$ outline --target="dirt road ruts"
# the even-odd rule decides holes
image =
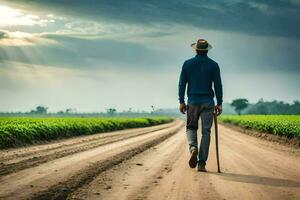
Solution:
[[[120,140],[121,136],[116,136],[115,141],[68,155],[57,159],[53,159],[42,164],[5,175],[0,176],[0,198],[8,199],[99,199],[112,200],[116,199],[121,200],[153,199],[160,200],[186,199],[190,200],[199,199],[251,199],[256,200],[273,199],[277,200],[288,199],[300,199],[300,150],[264,140],[244,134],[221,125],[219,127],[220,160],[222,173],[217,173],[215,153],[214,138],[212,134],[210,153],[207,165],[208,173],[201,173],[189,168],[188,164],[189,154],[185,134],[184,121],[177,120],[171,124],[166,124],[164,128],[157,130],[140,129],[140,134],[132,130],[128,130],[127,135]],[[8,151],[7,158],[13,154]],[[73,146],[70,142],[69,148]],[[11,161],[18,158],[14,157]]]
[[[70,192],[102,171],[131,157],[164,140],[177,132],[183,125],[183,121],[176,120],[176,121],[167,125],[163,125],[164,128],[160,127],[158,130],[146,128],[147,131],[143,130],[138,134],[129,138],[122,134],[123,139],[119,140],[97,147],[46,162],[35,167],[28,168],[17,172],[6,175],[0,177],[0,198],[7,199],[30,199],[34,198],[41,199],[49,199],[49,197],[56,197],[60,199]]]
[[[52,160],[83,151],[114,142],[123,140],[140,135],[149,133],[167,128],[172,127],[175,122],[171,123],[151,127],[131,129],[119,131],[98,134],[67,139],[57,142],[53,142],[48,144],[25,147],[21,148],[4,150],[0,151],[0,175],[4,175],[24,169],[36,166],[42,163],[48,162]]]
[[[212,137],[209,160],[207,165],[208,173],[201,173],[189,168],[187,164],[189,157],[184,130],[169,138],[158,145],[149,149],[142,153],[102,173],[91,182],[78,189],[69,196],[68,199],[100,199],[111,200],[115,199],[122,200],[129,199],[135,200],[140,199],[172,200],[217,199],[251,199],[255,200],[276,199],[280,200],[285,199],[300,199],[300,167],[299,150],[282,146],[278,144],[258,139],[222,126],[219,127],[221,164],[222,174],[216,173],[217,169],[216,165],[214,137]]]

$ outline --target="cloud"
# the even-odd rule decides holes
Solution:
[[[140,25],[129,24],[123,23],[116,23],[98,22],[91,20],[70,20],[63,18],[64,23],[62,27],[57,27],[56,29],[47,31],[47,28],[41,31],[33,32],[27,29],[28,32],[22,31],[10,31],[9,28],[5,30],[0,28],[0,44],[3,46],[23,46],[47,44],[55,44],[55,40],[62,38],[71,38],[94,39],[92,40],[101,39],[114,39],[118,40],[123,38],[124,39],[138,37],[155,37],[168,36],[174,34],[176,30],[171,30],[171,28],[164,27],[160,26],[154,27],[144,27]],[[49,14],[48,17],[51,18],[56,18],[53,14]]]
[[[1,15],[0,22],[0,27],[13,26],[21,25],[22,26],[32,26],[36,25],[41,26],[45,26],[49,23],[52,23],[56,21],[54,19],[50,19],[42,18],[36,15],[27,14],[22,11],[19,9],[17,9],[1,5],[0,6],[0,11]]]
[[[4,60],[28,63],[41,65],[45,64],[55,66],[71,68],[84,68],[88,69],[92,68],[145,69],[150,71],[165,70],[174,70],[174,66],[180,67],[183,61],[194,55],[189,45],[199,35],[205,35],[215,48],[209,53],[213,58],[217,60],[225,71],[232,73],[238,72],[243,73],[254,71],[259,71],[263,73],[277,71],[299,73],[299,60],[297,52],[299,52],[299,45],[293,45],[299,43],[298,39],[244,35],[217,31],[209,31],[193,29],[181,31],[179,26],[179,30],[175,35],[174,30],[170,30],[171,35],[164,32],[153,32],[137,35],[128,36],[130,33],[124,35],[104,34],[101,36],[93,34],[79,33],[72,32],[66,33],[43,33],[35,35],[44,40],[54,41],[49,45],[37,42],[33,45],[13,46],[4,46],[0,47],[0,59]],[[234,43],[231,42],[234,37]]]
[[[70,106],[85,110],[104,109],[115,105],[125,109],[130,105],[144,108],[154,104],[160,107],[176,106],[177,102],[177,88],[178,74],[184,60],[195,55],[189,45],[199,37],[207,38],[214,48],[208,55],[219,63],[224,81],[224,99],[229,100],[240,95],[245,91],[249,91],[247,97],[254,101],[259,97],[285,99],[299,98],[297,91],[297,83],[300,71],[300,58],[297,54],[300,50],[299,27],[299,3],[293,0],[259,1],[253,0],[215,1],[193,0],[180,1],[176,0],[152,0],[106,1],[102,0],[94,1],[73,0],[71,4],[60,0],[46,1],[17,0],[5,2],[23,13],[40,17],[35,19],[55,20],[54,24],[47,21],[46,26],[34,25],[16,25],[0,28],[0,90],[3,98],[0,99],[0,109],[5,110],[19,108],[25,110],[42,103],[56,109],[62,109]]]
[[[253,8],[260,10],[262,12],[268,12],[270,8],[271,7],[267,4],[260,2],[250,2],[252,1],[248,2],[249,6],[251,6]]]
[[[216,1],[194,0],[179,1],[169,0],[162,1],[158,0],[149,1],[145,0],[137,0],[121,1],[123,0],[109,1],[102,0],[96,1],[73,0],[71,4],[67,2],[58,0],[48,1],[37,1],[19,0],[24,6],[29,5],[28,8],[51,9],[56,10],[56,12],[75,17],[81,17],[92,20],[111,22],[112,23],[119,22],[133,24],[137,24],[145,26],[154,26],[158,24],[170,25],[175,24],[188,25],[203,28],[226,31],[233,31],[251,34],[285,36],[299,38],[300,34],[300,27],[296,25],[300,23],[299,9],[300,5],[295,1],[284,1],[280,0],[274,1],[269,0],[263,2],[255,0],[240,1],[242,0],[230,1],[220,0]]]
[[[0,30],[0,39],[4,39],[9,37],[7,32],[2,30]]]
[[[165,64],[169,62],[170,57],[163,55],[159,50],[150,48],[138,43],[123,40],[97,38],[91,39],[72,37],[68,35],[52,34],[44,35],[41,37],[46,40],[55,41],[58,45],[38,45],[30,46],[26,45],[20,46],[12,46],[0,47],[0,59],[2,60],[20,62],[40,65],[47,63],[47,65],[76,68],[90,68],[94,67],[105,68],[109,67],[113,68],[114,66],[120,68],[148,68],[151,70],[158,69]]]
[[[10,32],[5,30],[0,30],[0,44],[4,49],[4,46],[25,46],[42,45],[57,44],[56,41],[46,38],[45,38],[43,34],[35,34],[17,31],[14,32]]]
[[[156,26],[150,27],[134,24],[123,23],[119,22],[111,23],[108,22],[88,20],[70,20],[64,25],[64,29],[57,31],[58,34],[65,34],[73,37],[77,37],[89,39],[93,39],[100,38],[98,39],[109,38],[114,39],[137,37],[141,36],[144,37],[154,37],[167,36],[175,34],[175,30],[168,26]]]

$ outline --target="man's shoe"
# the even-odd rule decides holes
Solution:
[[[207,172],[206,167],[205,169],[205,165],[200,165],[198,164],[197,172],[198,171],[203,172]]]
[[[189,161],[189,165],[191,168],[195,168],[197,165],[197,159],[198,151],[199,150],[195,149],[191,152],[191,156]]]

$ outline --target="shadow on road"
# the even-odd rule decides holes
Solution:
[[[276,178],[265,177],[250,175],[239,174],[229,173],[222,173],[212,172],[208,172],[209,174],[213,174],[221,177],[226,180],[238,182],[249,183],[259,184],[264,185],[280,187],[300,187],[300,182],[295,181],[291,180]]]

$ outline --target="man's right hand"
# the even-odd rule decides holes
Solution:
[[[187,109],[187,107],[185,103],[181,103],[179,107],[180,112],[183,114],[185,114]]]
[[[221,115],[222,111],[222,105],[216,105],[215,108],[215,113],[217,116]]]

